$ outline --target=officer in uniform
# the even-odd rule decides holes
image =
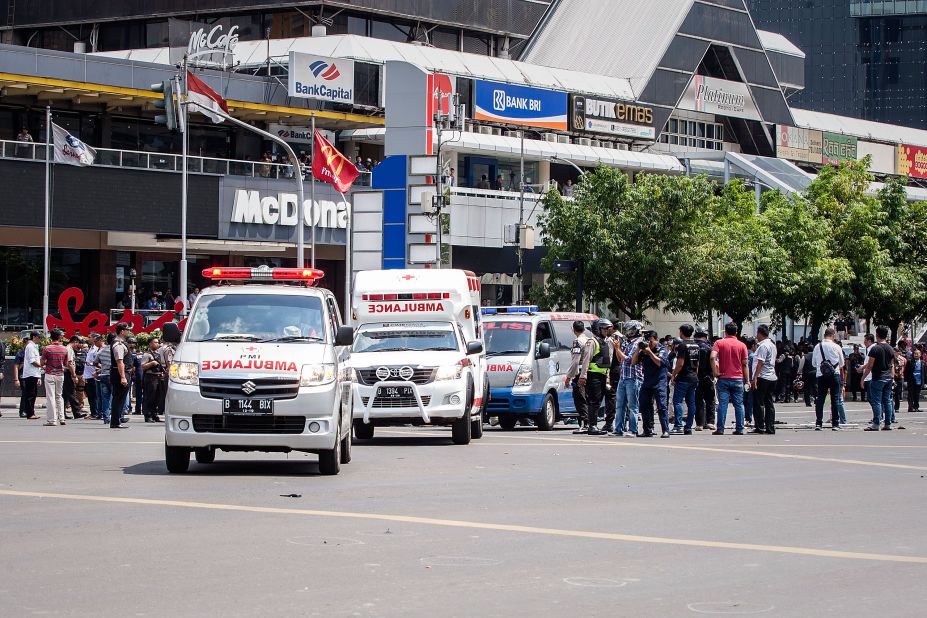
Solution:
[[[609,369],[608,378],[608,385],[605,397],[605,423],[604,430],[610,435],[616,435],[617,430],[615,426],[616,412],[616,397],[621,375],[622,359],[619,354],[622,346],[622,342],[620,332],[622,324],[619,320],[612,320],[612,327],[609,332],[609,340],[612,345],[612,361]]]
[[[584,425],[587,417],[586,389],[578,384],[578,378],[581,367],[588,364],[589,358],[585,347],[588,338],[584,321],[576,320],[573,324],[574,339],[571,348],[571,365],[565,379],[566,385],[572,387],[572,391],[577,415],[578,427],[573,433],[578,434],[585,433]]]
[[[695,341],[699,348],[697,374],[699,382],[696,399],[696,431],[715,429],[715,379],[712,374],[710,358],[712,347],[708,340],[708,333],[702,326],[696,326],[694,335]]]
[[[613,352],[613,346],[608,334],[612,327],[611,321],[600,319],[594,322],[592,328],[593,337],[588,340],[585,345],[589,360],[581,366],[579,382],[586,390],[588,435],[606,435],[606,432],[601,430],[597,427],[598,413],[606,393],[608,374],[611,364]]]

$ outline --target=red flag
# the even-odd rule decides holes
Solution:
[[[318,180],[330,183],[341,193],[348,191],[359,174],[355,165],[341,153],[316,130],[314,137],[315,146],[313,156],[313,176]]]
[[[215,123],[223,122],[224,118],[215,112],[221,111],[228,114],[228,108],[225,100],[195,75],[189,71],[187,73],[187,89],[189,99],[199,104],[191,107],[192,111],[196,111],[201,113],[209,118]]]

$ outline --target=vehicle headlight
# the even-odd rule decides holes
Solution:
[[[453,380],[462,378],[463,366],[459,364],[438,367],[435,377],[435,381],[442,380]]]
[[[333,382],[335,378],[335,365],[330,363],[321,364],[303,365],[301,373],[300,382],[300,387],[317,386],[324,385]]]
[[[515,378],[514,386],[529,386],[532,384],[533,378],[532,368],[528,365],[524,364],[520,366]]]
[[[178,384],[191,385],[198,385],[198,379],[199,367],[197,363],[185,362],[172,362],[169,370],[170,380]]]

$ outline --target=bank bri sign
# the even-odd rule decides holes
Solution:
[[[480,80],[476,80],[474,86],[474,119],[479,120],[504,123],[529,127],[566,131],[568,111],[567,93],[509,84]]]

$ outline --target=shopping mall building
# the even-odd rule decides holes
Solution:
[[[534,225],[541,210],[537,197],[554,182],[576,181],[583,170],[604,164],[630,173],[705,174],[722,179],[740,176],[761,190],[802,191],[822,165],[870,156],[875,176],[910,175],[910,199],[927,199],[918,179],[927,179],[927,132],[792,108],[788,98],[803,88],[806,67],[802,51],[779,34],[757,30],[742,0],[465,0],[426,3],[408,0],[303,1],[226,0],[74,3],[0,0],[0,211],[0,261],[5,289],[0,290],[0,324],[39,322],[44,217],[46,105],[57,123],[98,151],[93,167],[52,166],[52,297],[70,285],[88,285],[86,309],[117,307],[124,299],[134,270],[139,291],[178,291],[181,220],[181,137],[155,122],[157,94],[149,86],[174,76],[185,51],[211,54],[198,75],[227,100],[231,115],[284,138],[302,155],[308,154],[311,119],[345,154],[379,163],[344,197],[317,183],[313,230],[316,262],[327,274],[324,284],[340,292],[347,278],[346,248],[350,221],[353,269],[426,267],[437,261],[439,218],[431,214],[436,177],[455,172],[440,236],[450,263],[481,275],[485,302],[509,302],[518,271],[514,228]],[[295,264],[295,177],[279,146],[245,130],[190,115],[188,245],[192,286],[205,265]],[[539,264],[545,250],[522,231],[524,287],[544,278]],[[518,191],[522,163],[528,193]],[[34,142],[16,141],[25,128]]]

